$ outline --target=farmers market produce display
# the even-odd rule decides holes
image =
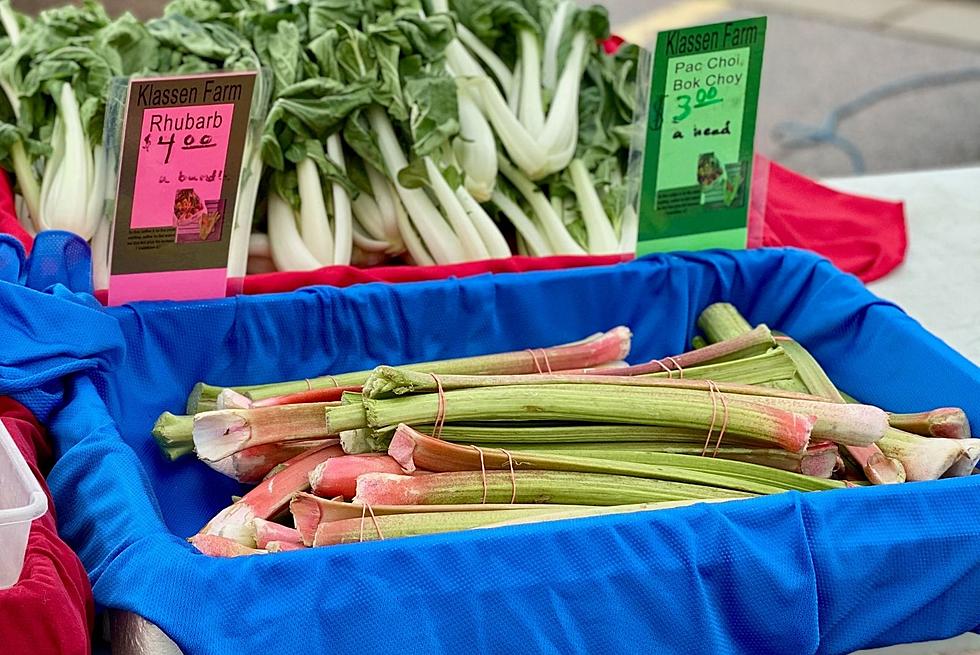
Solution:
[[[194,452],[201,461],[238,481],[258,485],[209,521],[191,540],[204,554],[233,556],[611,513],[654,510],[699,502],[722,502],[793,490],[804,492],[969,475],[980,458],[980,440],[973,439],[963,410],[947,407],[916,414],[894,414],[843,396],[801,344],[762,325],[751,327],[730,304],[710,305],[699,318],[694,350],[632,366],[623,361],[629,353],[631,332],[624,326],[567,345],[451,360],[428,362],[249,387],[221,388],[199,383],[190,395],[184,417],[166,413],[157,420],[153,436],[171,460]]]
[[[458,2],[282,2],[174,0],[159,17],[142,23],[128,14],[112,21],[96,2],[46,11],[32,19],[11,10],[8,0],[0,0],[0,165],[15,175],[19,218],[30,232],[65,228],[92,242],[97,284],[104,281],[114,188],[102,132],[108,91],[113,77],[267,68],[260,90],[271,100],[259,143],[249,140],[239,202],[257,208],[248,249],[241,215],[233,231],[230,276],[244,275],[248,251],[256,270],[306,270],[332,264],[374,265],[391,259],[425,265],[505,257],[515,253],[537,255],[633,252],[637,220],[627,197],[627,160],[636,99],[636,72],[641,49],[626,45],[607,56],[600,43],[609,36],[608,16],[602,7],[579,8],[570,0]]]

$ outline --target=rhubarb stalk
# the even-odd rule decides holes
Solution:
[[[880,440],[888,426],[886,413],[876,407],[787,398],[746,396],[693,389],[576,384],[553,384],[549,385],[507,386],[466,389],[388,399],[363,399],[368,427],[383,430],[401,423],[413,424],[430,423],[439,415],[447,422],[501,420],[560,420],[628,423],[704,429],[724,425],[727,433],[771,441],[792,452],[798,452],[806,446],[811,430],[814,438],[856,445],[866,445]],[[331,410],[326,418],[331,431],[366,427],[362,425],[343,425]],[[720,407],[725,407],[727,420],[719,417]]]
[[[255,530],[254,519],[259,518],[268,520],[274,518],[285,509],[294,494],[309,489],[309,473],[320,463],[332,457],[342,456],[344,451],[338,446],[326,446],[302,454],[284,463],[280,471],[251,490],[231,506],[224,509],[203,527],[199,534],[215,535],[225,537],[249,547],[255,547]]]
[[[356,491],[356,481],[359,475],[372,472],[403,473],[402,467],[393,459],[386,455],[374,454],[361,454],[332,458],[317,466],[310,474],[310,483],[313,493],[319,496],[329,498],[340,496],[347,498],[352,498]]]
[[[297,493],[290,502],[290,511],[297,529],[306,545],[311,546],[318,526],[323,523],[348,519],[353,519],[368,515],[366,506],[359,504],[327,499],[305,493]],[[540,508],[541,504],[487,504],[422,505],[372,505],[371,510],[375,516],[424,512],[429,513],[465,511],[497,511],[502,510],[513,511]],[[579,507],[572,505],[547,505],[552,511],[561,511]]]
[[[302,538],[298,530],[287,526],[260,518],[254,519],[255,539],[258,548],[263,549],[268,549],[269,542],[275,542],[295,544],[299,546],[303,546]]]
[[[889,422],[892,427],[921,436],[958,439],[966,439],[971,437],[969,421],[964,411],[960,408],[949,407],[935,409],[923,412],[906,414],[894,413],[889,413]]]
[[[789,489],[836,488],[837,484],[760,466],[705,457],[652,452],[638,453],[579,449],[571,454],[528,450],[484,449],[449,443],[420,433],[405,425],[400,425],[393,436],[388,453],[408,472],[414,471],[416,467],[431,471],[444,472],[475,470],[544,470],[621,475],[702,485],[760,494],[773,494]]]
[[[193,437],[193,416],[185,416],[175,415],[169,412],[164,412],[156,421],[152,430],[153,437],[166,457],[172,461],[192,452],[194,448]]]
[[[949,469],[944,473],[942,477],[963,477],[972,475],[980,459],[980,439],[970,439],[959,440],[961,452]]]
[[[323,418],[325,409],[338,404],[323,402],[253,409],[239,409],[219,410],[197,414],[193,420],[193,437],[195,449],[200,459],[207,461],[216,461],[248,448],[264,444],[325,438],[331,435],[326,429]]]
[[[373,473],[360,476],[354,501],[364,505],[388,504],[405,505],[482,503],[549,503],[605,506],[649,502],[749,497],[753,495],[725,489],[653,479],[646,479],[627,476],[561,471],[474,471],[439,473],[419,476]]]
[[[226,558],[260,554],[265,554],[266,551],[246,546],[231,539],[222,536],[198,534],[187,539],[201,553],[209,556]]]
[[[335,439],[315,440],[264,444],[247,448],[222,459],[212,462],[204,462],[210,467],[240,482],[252,484],[259,482],[277,466],[314,447],[339,444],[339,440]]]
[[[962,454],[961,440],[938,438],[929,438],[909,433],[890,427],[885,436],[878,444],[885,455],[900,461],[904,467],[909,481],[935,480],[943,476]]]
[[[629,352],[631,335],[627,327],[619,326],[607,332],[594,335],[583,340],[558,346],[411,364],[410,368],[424,372],[448,374],[515,374],[595,367],[608,362],[624,359]],[[355,372],[265,385],[234,387],[236,391],[248,395],[253,401],[325,387],[352,386],[362,385],[372,370]],[[223,388],[198,382],[189,396],[187,413],[192,414],[204,407],[211,408]]]

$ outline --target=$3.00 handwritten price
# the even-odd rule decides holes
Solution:
[[[680,113],[672,117],[673,123],[680,123],[691,115],[693,110],[710,106],[723,102],[723,99],[718,97],[718,90],[716,86],[711,86],[704,89],[698,89],[694,97],[695,104],[691,105],[691,96],[686,94],[677,96],[677,103]]]

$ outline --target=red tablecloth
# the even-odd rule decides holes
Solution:
[[[0,591],[0,646],[4,655],[61,655],[87,654],[91,652],[91,630],[94,619],[94,604],[88,578],[77,556],[58,536],[53,505],[49,494],[49,512],[32,523],[21,577],[13,587]],[[20,404],[8,398],[0,397],[0,418],[27,461],[32,471],[48,494],[41,471],[51,463],[52,452],[43,432],[31,413]]]

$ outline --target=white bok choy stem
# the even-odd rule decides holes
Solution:
[[[457,92],[460,127],[459,136],[454,139],[453,146],[454,153],[464,173],[464,185],[469,192],[478,202],[486,202],[490,197],[496,182],[497,172],[496,143],[491,126],[467,91],[461,89]]]
[[[261,159],[261,149],[254,144],[253,130],[249,130],[246,137],[245,152],[250,153],[247,165],[243,170],[230,238],[228,276],[232,278],[241,278],[246,275],[248,259],[251,247],[250,235],[263,171],[263,163]]]
[[[496,79],[500,87],[504,89],[510,89],[513,82],[513,75],[504,62],[487,46],[463,24],[457,23],[456,29],[458,38],[467,49],[479,58]]]
[[[20,195],[26,208],[29,220],[25,220],[25,214],[22,206],[17,212],[18,219],[28,232],[33,236],[40,228],[40,186],[22,141],[18,140],[10,146],[12,163],[18,184]],[[7,0],[0,0],[0,20],[12,46],[20,42],[20,31],[16,18]],[[21,103],[19,95],[12,83],[4,77],[0,77],[0,88],[6,96],[16,118],[20,118]]]
[[[297,228],[294,210],[278,193],[270,192],[268,198],[268,231],[272,257],[277,269],[281,271],[298,270],[314,270],[321,267],[319,260],[309,251]]]
[[[94,290],[108,289],[109,280],[109,244],[112,222],[108,216],[102,218],[91,241],[91,250],[93,285]]]
[[[356,221],[352,226],[352,235],[353,245],[366,252],[375,253],[387,253],[391,246],[385,241],[374,239],[364,233],[363,228]]]
[[[470,193],[464,188],[456,188],[456,195],[468,215],[479,233],[488,252],[490,257],[496,259],[509,257],[511,253],[505,238],[494,221]]]
[[[519,58],[519,68],[521,72],[521,81],[518,117],[526,129],[533,135],[540,135],[545,123],[545,113],[541,91],[540,68],[541,59],[539,42],[536,35],[528,29],[520,29],[518,36],[520,57]]]
[[[518,245],[520,254],[527,254],[519,249],[522,244],[529,250],[531,255],[540,257],[554,254],[546,239],[519,205],[498,189],[493,192],[492,201],[504,214],[514,226],[519,235]]]
[[[335,234],[334,239],[333,263],[339,265],[350,265],[353,241],[352,240],[352,210],[350,198],[345,188],[337,182],[333,182],[331,188]],[[336,133],[327,138],[327,155],[342,171],[346,172],[346,166],[340,134]]]
[[[548,154],[549,164],[536,175],[530,174],[531,179],[536,179],[565,168],[573,157],[577,143],[578,123],[578,99],[582,76],[585,70],[588,39],[587,35],[579,31],[573,38],[571,49],[555,91],[554,97],[544,126],[537,143]]]
[[[468,261],[476,261],[488,259],[489,255],[481,237],[464,208],[436,164],[428,156],[423,159],[430,187],[437,201],[442,208],[449,222],[460,239],[463,252]]]
[[[322,266],[333,264],[334,250],[333,239],[322,189],[322,180],[317,165],[312,158],[306,157],[296,165],[297,177],[300,202],[300,233],[309,251]]]
[[[428,251],[412,224],[407,212],[399,201],[396,207],[398,226],[406,250],[411,257],[415,265],[422,266],[430,266],[436,263],[432,256]]]
[[[378,208],[383,224],[383,239],[389,242],[392,247],[392,254],[399,254],[405,250],[400,233],[398,217],[401,203],[396,191],[384,175],[365,161],[365,168],[372,191],[373,198]],[[375,237],[381,239],[381,235]]]
[[[579,159],[573,159],[569,166],[569,172],[585,224],[588,236],[588,251],[592,254],[614,254],[619,252],[619,245],[612,226],[593,185],[591,177],[583,162]]]
[[[93,154],[88,142],[81,120],[78,101],[69,83],[62,83],[58,100],[58,112],[55,120],[52,137],[53,152],[46,165],[41,186],[39,231],[45,229],[60,229],[73,232],[90,241],[98,225],[90,224],[88,212],[90,196],[93,192],[94,172]]]
[[[369,108],[367,112],[368,119],[376,138],[391,179],[408,215],[435,262],[441,264],[457,263],[465,259],[462,244],[423,189],[408,189],[397,180],[398,172],[409,165],[399,143],[390,121],[382,108],[376,105]],[[408,237],[400,229],[407,242]]]
[[[562,0],[558,5],[549,23],[544,42],[544,50],[542,60],[542,85],[546,90],[553,91],[556,85],[558,76],[558,50],[560,45],[565,23],[573,4],[572,0]]]
[[[377,240],[384,240],[384,223],[380,214],[380,210],[374,198],[365,193],[360,193],[352,203],[352,209],[356,222],[364,233],[371,238]]]
[[[504,175],[517,189],[528,203],[542,225],[552,248],[555,254],[574,255],[582,255],[586,254],[585,250],[574,240],[565,227],[560,218],[547,198],[541,190],[520,171],[502,157],[498,161],[499,168]]]

